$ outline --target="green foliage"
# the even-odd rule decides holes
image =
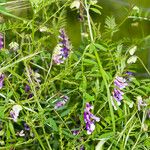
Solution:
[[[83,147],[88,150],[109,149],[116,150],[133,149],[149,149],[149,130],[150,125],[149,120],[150,100],[149,96],[150,92],[150,73],[141,59],[138,57],[136,51],[133,55],[129,51],[133,45],[137,45],[137,52],[140,45],[133,41],[129,37],[126,39],[122,38],[118,40],[117,35],[121,30],[121,26],[124,22],[118,23],[115,17],[106,16],[104,24],[95,21],[93,15],[99,16],[103,16],[102,7],[94,1],[80,1],[80,8],[71,10],[70,6],[73,1],[44,0],[14,1],[7,2],[3,0],[0,6],[0,12],[4,20],[0,25],[0,30],[4,38],[4,46],[0,51],[0,73],[5,74],[4,84],[0,91],[0,149],[10,149],[53,150],[62,149],[71,150],[79,149]],[[54,54],[54,50],[57,44],[60,44],[60,37],[59,29],[64,28],[71,44],[71,50],[68,58],[60,65],[55,64],[53,60]],[[113,97],[114,81],[116,76],[124,77],[128,82],[128,86],[121,90],[124,92],[123,99],[115,111],[114,106],[117,102],[112,103]],[[83,113],[87,102],[94,106],[92,113],[100,118],[100,122],[96,122],[94,132],[90,135],[87,134]],[[77,47],[73,39],[75,34],[69,26],[68,16],[75,17],[77,22],[74,26],[79,25],[81,40]],[[22,108],[18,115],[18,119],[15,123],[10,113],[14,105],[20,105]],[[138,78],[137,68],[140,62],[149,78]],[[143,14],[134,9],[130,16],[125,19],[132,19],[132,16],[140,17]],[[138,110],[138,105],[137,96],[141,96],[145,106],[141,106],[141,110]],[[137,63],[130,64],[127,60],[133,56],[137,56]],[[16,42],[19,46],[15,51],[8,45],[12,42]],[[64,104],[62,107],[56,108],[56,105],[63,100]],[[132,76],[127,76],[126,71],[134,72]],[[70,97],[65,101],[63,96]],[[28,125],[29,129],[25,129],[25,125]],[[29,90],[25,89],[28,84]],[[77,19],[79,14],[80,21]],[[72,134],[76,131],[76,135]],[[143,39],[136,40],[142,41]]]

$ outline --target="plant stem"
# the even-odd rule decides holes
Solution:
[[[107,81],[107,75],[102,66],[101,63],[99,56],[96,49],[94,49],[94,51],[99,67],[100,73],[102,76],[107,92],[108,102],[109,104],[110,112],[112,120],[113,132],[115,132],[115,119],[113,109],[111,102],[111,96],[109,88]],[[85,7],[87,15],[87,18],[90,35],[92,45],[94,43],[93,32],[92,34],[92,29],[90,21],[89,8],[89,6],[87,4],[87,0],[85,0]]]

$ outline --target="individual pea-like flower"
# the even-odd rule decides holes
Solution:
[[[40,27],[39,31],[42,32],[47,32],[48,30],[49,29],[45,26],[41,27]]]
[[[26,123],[24,123],[24,130],[29,131],[30,129],[29,125]]]
[[[17,135],[21,137],[24,137],[25,135],[24,130],[19,131],[21,132],[17,132]]]
[[[84,121],[86,124],[87,135],[88,134],[90,134],[94,131],[95,127],[95,121],[98,122],[101,120],[99,119],[101,118],[97,117],[90,112],[91,109],[93,109],[93,106],[88,103],[86,103],[86,108],[84,110]]]
[[[30,87],[27,83],[25,86],[25,91],[26,93],[30,91],[31,88]]]
[[[71,46],[67,35],[66,34],[64,29],[60,29],[59,41],[60,41],[56,46],[54,49],[53,55],[52,60],[53,58],[54,63],[58,65],[64,63],[64,61],[68,58],[71,48]]]
[[[4,46],[4,39],[2,34],[0,32],[0,48],[1,50]]]
[[[11,42],[9,45],[10,49],[14,51],[17,51],[19,48],[19,44],[16,42]]]
[[[74,135],[78,135],[80,131],[78,130],[73,130],[72,133]]]
[[[5,76],[4,74],[0,74],[0,89],[2,89]]]
[[[60,96],[61,100],[57,102],[56,103],[54,109],[57,109],[65,105],[67,102],[69,98],[68,96],[61,96],[61,98]]]
[[[119,103],[120,103],[123,98],[123,94],[124,94],[121,90],[114,88],[114,89],[113,93],[112,91],[114,99]]]
[[[117,76],[114,81],[114,85],[118,87],[119,89],[123,89],[124,88],[128,85],[125,78]]]
[[[80,7],[80,0],[75,0],[71,3],[70,8],[73,9],[74,8],[79,9]]]
[[[127,80],[125,78],[118,76],[116,76],[114,82],[115,88],[114,88],[112,93],[113,97],[116,101],[118,106],[121,105],[121,101],[123,98],[124,92],[121,90],[123,89],[127,86],[128,86]],[[112,105],[113,105],[115,110],[117,110],[116,104],[111,97],[112,101]]]
[[[138,109],[139,112],[141,109],[141,107],[143,107],[147,106],[146,102],[144,102],[141,96],[137,96]]]
[[[11,112],[10,110],[10,115],[14,122],[17,122],[19,114],[22,109],[22,106],[17,104],[13,106]]]

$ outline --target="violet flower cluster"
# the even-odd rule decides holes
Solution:
[[[87,135],[88,134],[90,134],[94,131],[95,127],[95,121],[98,122],[100,121],[100,118],[95,116],[96,115],[94,115],[89,111],[93,109],[93,106],[88,103],[86,103],[86,108],[84,110],[84,120],[86,124]]]
[[[4,46],[4,41],[3,43],[4,39],[3,41],[3,36],[0,32],[0,48],[1,50]]]
[[[114,89],[112,93],[113,95],[113,97],[116,101],[119,106],[121,103],[121,99],[122,101],[124,92],[121,90],[124,89],[127,85],[128,87],[128,84],[125,78],[117,76],[114,81],[115,88]],[[116,108],[114,102],[112,100],[112,104],[116,110]]]
[[[0,89],[2,89],[5,76],[4,74],[0,74]]]
[[[57,45],[54,50],[52,60],[53,58],[54,63],[58,65],[62,63],[64,63],[64,61],[68,58],[71,48],[71,46],[67,35],[66,34],[64,29],[60,29],[59,41],[60,41]]]

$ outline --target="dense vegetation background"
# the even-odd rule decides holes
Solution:
[[[45,150],[60,149],[68,150],[72,149],[101,150],[122,150],[126,149],[137,150],[141,149],[148,150],[150,146],[150,135],[149,131],[150,125],[150,77],[150,60],[149,41],[150,35],[149,26],[150,22],[149,1],[125,1],[109,0],[107,1],[85,0],[16,0],[12,1],[0,0],[0,111],[0,149],[35,150],[41,149]]]

